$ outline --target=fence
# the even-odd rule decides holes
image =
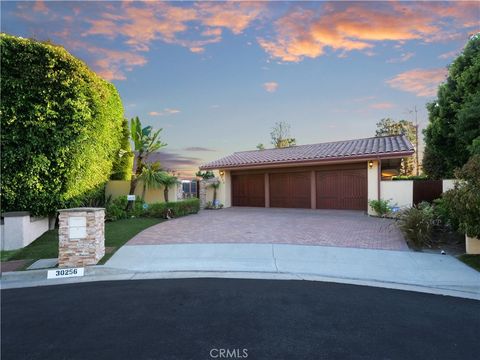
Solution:
[[[380,186],[381,199],[390,199],[395,204],[400,207],[410,207],[423,201],[427,201],[431,202],[435,199],[440,197],[442,193],[453,188],[455,183],[455,180],[398,180],[394,181],[381,181]]]

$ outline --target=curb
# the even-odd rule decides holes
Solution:
[[[44,286],[60,285],[104,281],[147,280],[160,279],[203,278],[259,279],[268,280],[284,280],[317,281],[384,288],[463,298],[475,300],[480,300],[480,292],[478,287],[473,288],[451,284],[440,286],[431,286],[420,284],[413,284],[381,281],[373,279],[367,279],[327,276],[316,274],[269,272],[210,271],[174,271],[152,272],[133,272],[128,270],[108,267],[101,265],[85,267],[85,276],[60,279],[47,279],[47,269],[2,273],[0,282],[2,290]]]

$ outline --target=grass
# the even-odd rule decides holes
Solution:
[[[480,255],[473,255],[465,254],[458,257],[460,261],[464,262],[464,263],[480,272]]]
[[[114,248],[112,252],[104,256],[98,264],[104,264],[113,254],[119,248],[139,232],[153,225],[160,223],[164,219],[152,218],[137,218],[133,219],[126,219],[105,223],[105,246]],[[50,230],[45,233],[39,238],[26,247],[22,249],[11,251],[1,251],[1,261],[29,259],[35,260],[45,258],[53,258],[58,257],[58,230]]]

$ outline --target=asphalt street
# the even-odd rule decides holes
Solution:
[[[255,359],[476,359],[480,354],[480,301],[403,291],[352,285],[303,281],[216,279],[175,279],[102,282],[3,290],[1,294],[1,359],[4,359]]]

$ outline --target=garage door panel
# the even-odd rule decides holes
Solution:
[[[270,207],[293,208],[310,208],[311,195],[310,180],[310,176],[309,172],[298,172],[294,173],[277,173],[269,175],[270,201]]]
[[[265,195],[264,174],[257,174],[253,175],[232,175],[232,206],[244,206],[261,207],[265,206]]]
[[[363,210],[367,210],[367,176],[366,169],[346,170],[338,169],[340,170],[317,171],[316,176],[317,202],[317,208],[322,209],[340,209]]]

